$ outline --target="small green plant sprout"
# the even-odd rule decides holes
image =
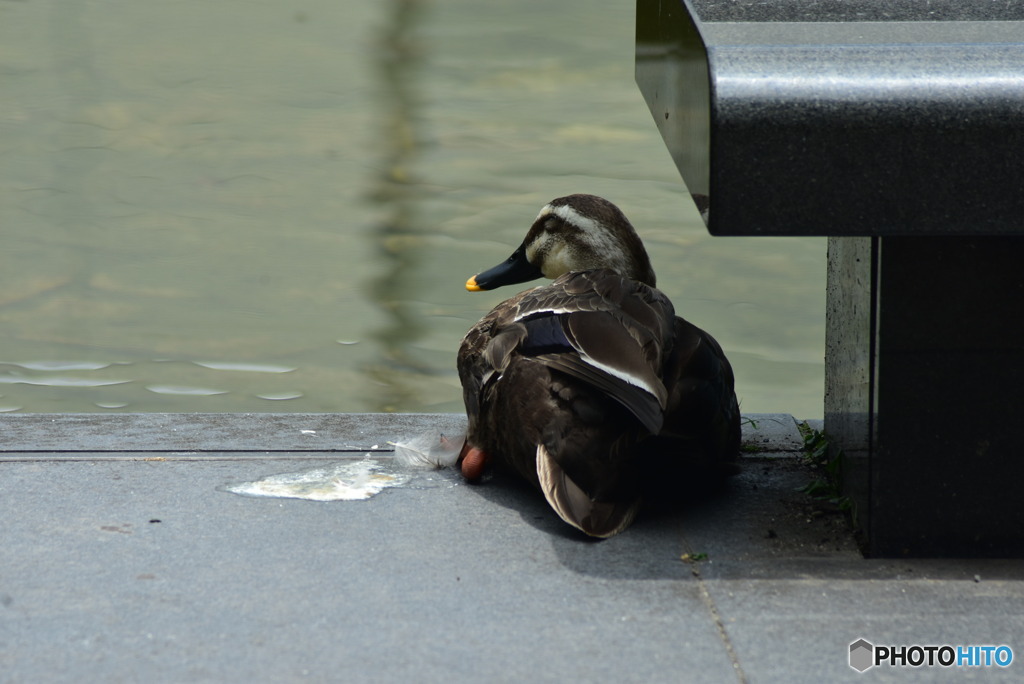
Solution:
[[[742,442],[739,450],[744,453],[756,453],[761,451],[761,447],[752,442]],[[757,421],[744,415],[741,419],[741,426],[750,426],[755,432],[759,428]]]
[[[819,472],[819,476],[798,490],[804,493],[817,502],[830,504],[849,516],[852,523],[856,521],[853,501],[842,493],[843,461],[844,457],[841,451],[830,457],[828,439],[825,432],[813,429],[805,422],[798,425],[804,444],[804,460]]]

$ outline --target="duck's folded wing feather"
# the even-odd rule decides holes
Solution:
[[[589,384],[630,411],[650,433],[657,434],[662,428],[667,392],[652,362],[645,350],[617,317],[607,312],[578,312],[572,314],[550,315],[531,319],[523,323],[528,334],[520,350],[553,369],[569,375]]]
[[[543,354],[534,358],[550,368],[567,374],[591,385],[630,411],[651,434],[658,434],[662,429],[664,418],[662,407],[655,395],[593,365],[583,358],[574,354]]]
[[[536,468],[541,489],[548,503],[564,521],[591,536],[602,538],[613,536],[629,526],[636,514],[640,504],[639,499],[624,501],[596,501],[590,498],[565,472],[543,445],[538,445],[536,455]]]
[[[574,347],[586,363],[645,391],[654,396],[664,410],[667,394],[660,377],[664,339],[656,337],[657,331],[645,327],[617,312],[578,312],[565,316],[563,324],[567,327]]]
[[[548,366],[592,385],[629,410],[652,433],[657,434],[661,429],[668,396],[661,374],[666,344],[670,344],[674,315],[670,302],[659,292],[609,271],[569,274],[555,281],[551,286],[532,291],[517,303],[515,321],[526,330],[518,349]]]

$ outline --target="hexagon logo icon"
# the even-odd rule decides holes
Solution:
[[[850,667],[861,673],[862,673],[873,666],[873,645],[862,638],[860,638],[849,645],[849,663]]]

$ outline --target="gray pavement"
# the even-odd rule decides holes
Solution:
[[[453,470],[411,472],[411,481],[365,500],[328,502],[239,496],[219,489],[231,484],[370,456],[395,472],[389,442],[436,428],[453,435],[465,424],[457,415],[132,414],[78,415],[7,414],[0,417],[0,515],[3,521],[0,555],[0,682],[461,682],[588,681],[627,682],[1020,681],[1023,662],[1001,667],[875,667],[860,675],[848,666],[849,644],[860,637],[879,645],[1007,645],[1024,661],[1024,562],[994,560],[864,560],[841,517],[822,511],[797,490],[811,476],[796,454],[801,444],[793,418],[784,414],[747,416],[743,470],[721,495],[672,511],[649,512],[622,535],[600,542],[585,539],[558,520],[533,491],[496,477],[478,486],[465,485]]]

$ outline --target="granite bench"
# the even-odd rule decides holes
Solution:
[[[825,425],[833,451],[844,455],[843,486],[854,503],[869,554],[883,556],[1024,556],[1024,507],[1017,505],[1024,472],[1016,428],[1024,410],[1024,148],[1024,5],[1017,3],[893,0],[796,1],[637,0],[636,79],[673,158],[712,235],[828,236]]]

